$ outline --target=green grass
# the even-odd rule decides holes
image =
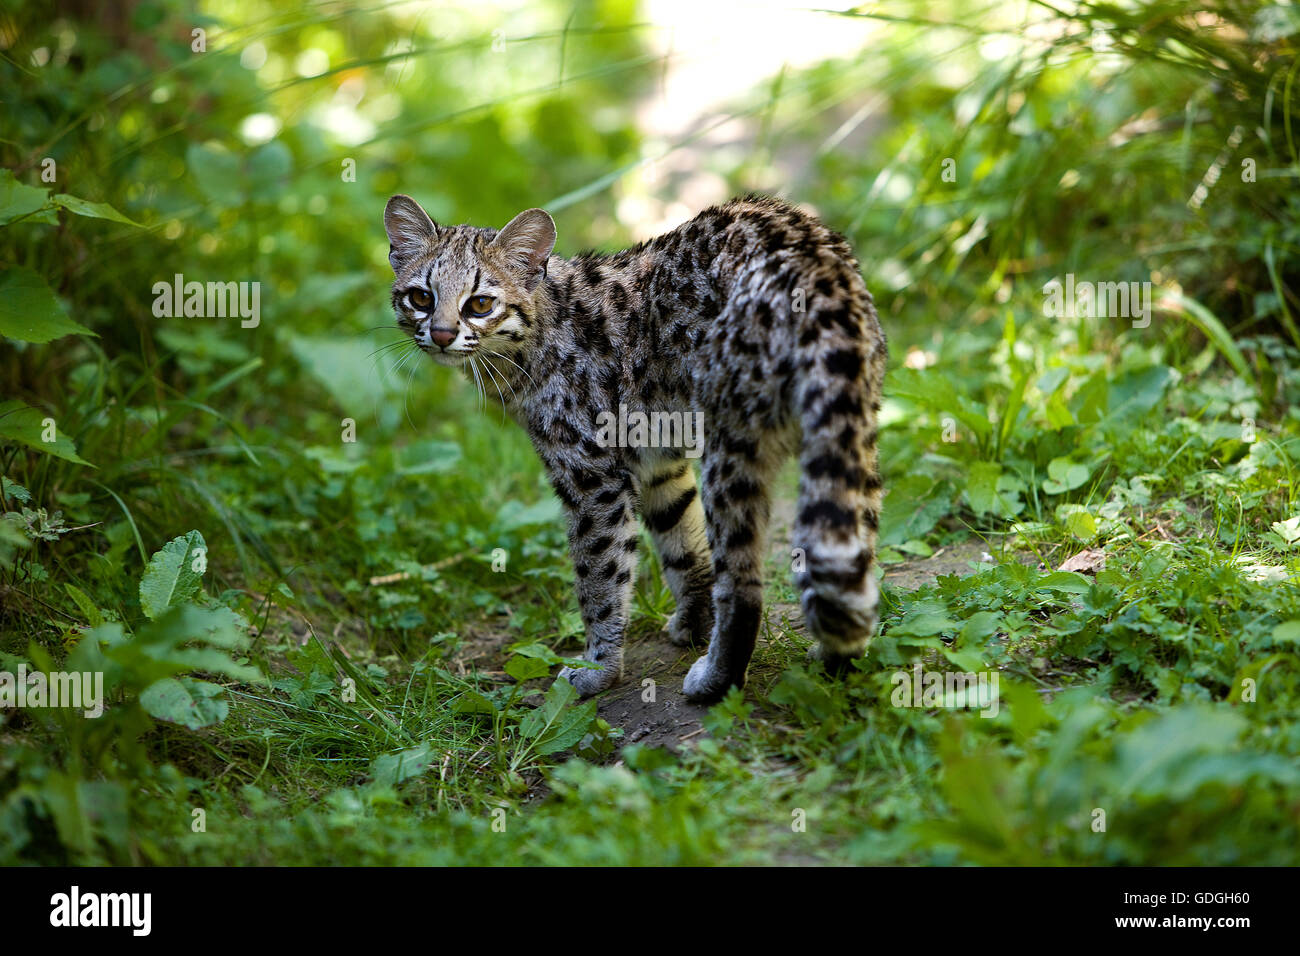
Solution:
[[[491,27],[466,13],[442,34],[394,9],[365,18],[339,6],[210,5],[211,53],[192,56],[184,10],[168,2],[138,6],[130,27],[160,36],[153,61],[98,27],[47,23],[35,4],[4,20],[2,164],[28,189],[0,193],[2,261],[45,287],[28,316],[90,329],[42,344],[13,333],[0,346],[0,399],[32,408],[0,418],[0,667],[103,669],[111,706],[98,721],[51,710],[0,710],[0,863],[315,864],[1293,864],[1300,841],[1300,587],[1300,356],[1295,9],[1261,3],[1217,3],[1220,24],[1191,29],[1187,2],[1075,10],[1044,41],[985,59],[978,50],[1046,8],[960,17],[944,4],[888,3],[887,43],[854,59],[791,72],[734,107],[762,127],[757,147],[718,168],[738,193],[766,180],[788,152],[809,158],[783,188],[851,236],[892,343],[879,443],[885,480],[883,629],[858,667],[839,681],[806,664],[806,638],[770,617],[746,687],[716,707],[679,754],[626,742],[593,709],[549,689],[551,675],[583,646],[559,511],[523,433],[487,413],[467,383],[391,351],[382,203],[393,191],[416,194],[442,219],[491,223],[559,195],[560,252],[588,246],[596,221],[616,221],[619,175],[665,147],[643,141],[633,111],[660,71],[632,4],[540,5],[501,65],[489,60]],[[263,282],[261,326],[153,316],[151,283],[174,275]],[[1044,316],[1044,284],[1069,272],[1093,281],[1151,281],[1155,308],[1146,328],[1124,318]],[[923,670],[997,673],[999,711],[894,706],[895,674]],[[350,144],[312,120],[350,74],[397,102],[362,101],[374,133]],[[632,639],[660,628],[673,606],[653,559],[644,557],[637,586]],[[904,589],[891,572],[957,551],[989,558]],[[251,111],[271,113],[282,132],[264,145],[237,132]],[[289,65],[308,47],[329,51],[330,73],[296,79]],[[83,215],[61,193],[111,204],[142,227]],[[870,136],[859,143],[843,120],[879,93]],[[258,75],[238,62],[247,43],[265,44],[275,76]],[[768,604],[795,599],[774,554]],[[1106,563],[1089,574],[1056,570],[1084,550]],[[422,54],[390,65],[392,36],[409,36]],[[1195,209],[1188,200],[1216,162],[1221,170]],[[47,155],[63,170],[53,185],[39,179]],[[54,418],[61,444],[42,441],[43,418]],[[357,159],[357,182],[339,177],[343,157]]]

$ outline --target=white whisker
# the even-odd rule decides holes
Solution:
[[[518,395],[511,382],[510,377],[505,370],[499,369],[497,371],[501,376],[502,381],[511,392],[512,396],[512,402],[518,402]],[[487,353],[494,356],[497,353]]]
[[[420,350],[412,344],[412,349],[400,355],[398,359],[388,370],[393,377],[399,377],[402,370],[406,365]]]
[[[418,429],[411,416],[409,410],[409,394],[411,382],[415,371],[418,367],[417,362],[411,361],[408,376],[403,392],[403,404],[405,417],[413,429]],[[416,351],[419,351],[418,346]]]
[[[495,370],[491,362],[486,357],[483,361],[484,369],[492,380],[494,386],[498,392],[502,407],[502,420],[505,421],[505,408],[507,404],[497,379],[498,374],[501,374],[499,370]],[[507,388],[510,388],[508,380],[506,382]]]
[[[480,414],[485,410],[486,400],[486,396],[483,387],[482,380],[473,355],[468,356],[468,363],[473,374],[476,385],[480,398]]]
[[[529,380],[536,388],[536,382],[526,370],[511,358],[503,353],[486,350],[486,354],[504,359],[509,362],[522,372]]]

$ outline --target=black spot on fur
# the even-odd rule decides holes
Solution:
[[[602,482],[601,476],[595,472],[587,471],[578,471],[574,476],[574,483],[579,490],[586,492],[590,491],[600,486]]]
[[[855,349],[847,348],[828,353],[825,357],[824,364],[828,373],[851,379],[857,379],[862,369],[862,357]]]
[[[646,521],[652,530],[658,533],[667,532],[677,525],[696,496],[696,488],[690,487],[678,499],[661,511],[647,514]]]
[[[730,533],[727,537],[725,545],[728,550],[740,548],[743,548],[753,543],[755,536],[753,527],[746,524]]]
[[[852,511],[832,501],[822,500],[806,506],[801,511],[799,515],[799,521],[807,525],[824,523],[833,527],[842,526],[852,527],[856,522]]]
[[[733,500],[743,502],[757,497],[762,490],[758,484],[746,477],[740,477],[730,483],[727,488],[727,493]]]
[[[686,552],[676,558],[666,559],[662,562],[664,568],[674,570],[683,571],[688,570],[694,567],[698,560],[695,554],[690,552]]]

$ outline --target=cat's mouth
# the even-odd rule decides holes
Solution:
[[[438,364],[449,367],[458,367],[466,362],[473,351],[466,349],[447,350],[426,346],[419,346]]]

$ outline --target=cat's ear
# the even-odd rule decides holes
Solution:
[[[387,203],[384,214],[385,228],[390,241],[389,261],[396,273],[403,261],[420,251],[427,240],[437,236],[437,226],[415,200],[405,195],[394,195]]]
[[[491,246],[505,255],[529,290],[533,289],[545,274],[545,266],[556,242],[556,227],[550,215],[540,208],[532,208],[520,213],[505,226],[492,241]]]

